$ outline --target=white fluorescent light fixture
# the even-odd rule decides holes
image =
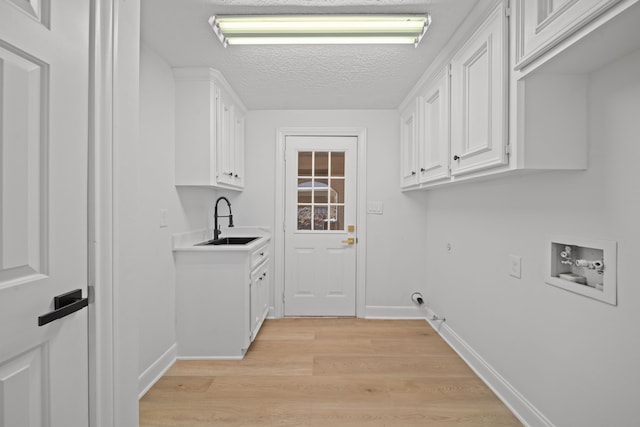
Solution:
[[[215,34],[224,46],[233,45],[298,44],[412,44],[417,47],[424,36],[431,22],[430,14],[384,14],[382,15],[214,15],[208,20]]]

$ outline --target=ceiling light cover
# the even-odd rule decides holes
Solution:
[[[210,17],[209,22],[217,36],[224,46],[231,45],[272,44],[412,44],[417,46],[423,37],[431,22],[430,14],[412,15],[402,15],[386,14],[384,15],[216,15]]]

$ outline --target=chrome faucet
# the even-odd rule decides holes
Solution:
[[[218,218],[223,217],[229,217],[229,223],[228,227],[234,227],[232,214],[231,209],[231,205],[229,201],[226,197],[219,197],[216,201],[215,205],[214,214],[214,239],[218,239],[221,233],[218,223]],[[222,200],[226,201],[228,206],[229,214],[221,216],[218,215],[218,203]]]

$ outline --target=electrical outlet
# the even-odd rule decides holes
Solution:
[[[510,266],[509,275],[515,278],[521,279],[521,257],[516,255],[511,255],[509,256]]]

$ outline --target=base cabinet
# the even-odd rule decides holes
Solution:
[[[185,359],[241,359],[257,335],[270,307],[268,242],[251,251],[175,251],[176,263],[177,339],[178,357]]]

